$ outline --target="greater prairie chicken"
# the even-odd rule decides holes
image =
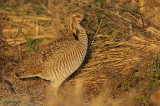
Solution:
[[[88,44],[88,40],[86,32],[79,23],[80,23],[83,18],[84,17],[80,14],[79,13],[71,15],[70,20],[70,27],[74,33],[78,36],[78,39],[68,38],[65,37],[58,40],[52,42],[46,46],[41,50],[35,54],[33,58],[29,61],[23,69],[19,70],[16,74],[19,78],[25,78],[38,76],[43,79],[50,80],[51,82],[51,84],[54,89],[55,96],[56,94],[57,96],[58,89],[59,87],[65,79],[66,79],[74,72],[75,72],[82,63],[85,57],[87,50]]]

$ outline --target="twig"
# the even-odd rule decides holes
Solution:
[[[21,14],[13,12],[4,11],[0,10],[0,13],[7,14],[7,17],[12,18],[16,17],[20,18],[24,18],[27,19],[25,18],[30,19],[35,19],[35,18],[39,20],[44,20],[49,21],[53,19],[51,18],[46,17],[34,16],[30,16],[25,14]],[[24,15],[26,16],[23,16]]]
[[[20,62],[22,58],[21,55],[21,49],[20,44],[18,44],[18,48],[19,56],[19,60]]]
[[[36,36],[40,35],[39,34],[39,23],[38,25],[39,22],[37,18],[36,20]]]
[[[42,7],[48,12],[48,14],[52,16],[52,14],[50,10],[48,10],[46,6],[40,2],[39,2]]]

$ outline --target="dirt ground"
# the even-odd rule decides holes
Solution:
[[[1,0],[0,3],[0,106],[154,106],[155,100],[150,100],[152,93],[159,88],[160,70],[160,43],[159,16],[160,14],[159,9],[160,3],[158,0],[152,1],[138,0],[32,0],[34,1],[24,0],[19,1],[15,0]],[[37,77],[32,78],[20,79],[15,75],[15,72],[22,68],[35,53],[46,45],[55,40],[65,36],[72,36],[68,24],[68,16],[74,12],[78,12],[84,15],[85,17],[81,23],[82,27],[86,30],[89,40],[89,46],[86,58],[81,67],[67,79],[64,81],[59,90],[59,99],[55,98],[52,94],[52,90],[50,86],[50,82]]]

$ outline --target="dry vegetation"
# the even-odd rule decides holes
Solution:
[[[152,1],[142,0],[0,0],[0,105],[9,106],[44,106],[48,105],[55,106],[81,106],[85,105],[90,106],[151,106],[153,105],[149,99],[151,94],[154,90],[159,88],[160,70],[160,41],[159,43],[160,37],[160,17],[159,19],[160,14],[159,10],[160,2],[157,0]],[[71,34],[68,27],[68,15],[74,12],[81,12],[85,17],[81,24],[86,29],[89,40],[89,44],[88,53],[85,61],[81,68],[76,71],[73,75],[64,82],[59,91],[60,98],[58,100],[51,96],[50,82],[39,78],[19,79],[13,73],[19,68],[40,49],[45,45],[54,40]]]

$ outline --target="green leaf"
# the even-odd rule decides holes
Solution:
[[[34,41],[33,43],[33,39],[29,39],[29,42],[27,42],[27,46],[29,46],[33,45]]]
[[[63,21],[64,21],[64,17],[62,16],[59,18]]]
[[[30,43],[33,44],[33,39],[30,39]]]
[[[23,33],[22,30],[22,28],[19,28],[19,33]]]
[[[25,37],[24,39],[28,41],[29,41],[29,39]]]
[[[30,53],[31,51],[35,51],[34,48],[29,48]]]
[[[32,45],[35,46],[35,42],[33,42]]]
[[[29,54],[27,53],[29,52],[25,51],[25,55]]]
[[[41,40],[36,41],[36,44],[38,44],[42,42],[43,40],[44,39],[39,39]]]
[[[107,1],[105,0],[95,0],[102,3],[105,3]]]
[[[26,46],[27,45],[28,48],[30,46],[30,42],[27,42]]]
[[[53,3],[58,3],[60,1],[58,0],[53,0]]]
[[[12,7],[6,7],[5,10],[10,11],[14,10],[13,9]]]
[[[38,48],[33,49],[36,51],[38,51]]]

